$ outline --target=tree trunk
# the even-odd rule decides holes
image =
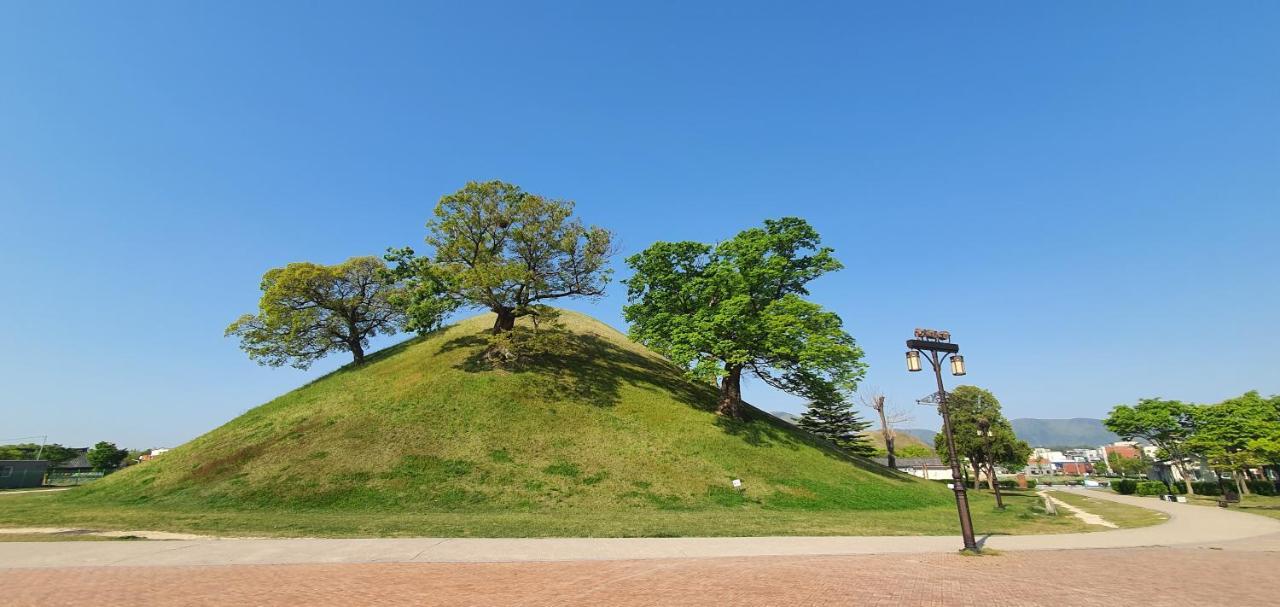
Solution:
[[[722,415],[736,419],[740,419],[741,387],[740,388],[742,365],[727,365],[725,368],[726,374],[721,380],[719,398],[716,413]]]
[[[364,362],[365,353],[359,339],[348,343],[351,352],[353,357],[353,362],[356,364],[360,364]]]
[[[989,490],[996,491],[994,462],[988,462],[987,467],[988,480]]]
[[[895,437],[887,422],[884,410],[884,396],[875,396],[875,407],[878,413],[880,420],[882,429],[882,433],[886,447],[888,467],[896,469]]]
[[[1195,495],[1194,489],[1187,470],[1183,461],[1175,459],[1175,466],[1181,475],[1184,483],[1187,495],[1191,496]]]
[[[991,482],[991,488],[995,495],[997,506],[998,508],[1003,510],[1005,506],[1004,507],[1001,490],[997,481],[996,483],[996,475],[994,462],[990,462],[988,467],[989,473],[989,478]]]
[[[1239,493],[1241,496],[1250,495],[1248,485],[1242,470],[1238,471],[1233,471],[1233,475],[1235,478]]]
[[[981,470],[981,466],[980,462],[971,458],[971,463],[973,467],[974,474],[973,483],[973,487],[975,490],[980,489]]]
[[[497,316],[491,333],[495,335],[505,332],[513,330],[516,318],[514,310],[506,307],[501,307],[495,310]]]

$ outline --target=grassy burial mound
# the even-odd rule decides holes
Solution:
[[[947,489],[844,455],[774,417],[753,410],[744,422],[715,415],[715,388],[686,380],[678,369],[610,327],[585,316],[565,312],[568,353],[538,357],[513,368],[492,368],[482,357],[493,315],[476,317],[372,355],[363,364],[345,367],[258,407],[155,460],[122,471],[93,484],[35,502],[0,504],[12,521],[33,518],[85,525],[279,535],[725,535],[952,532],[954,510]],[[1027,520],[1003,513],[1011,530]],[[732,479],[742,479],[742,491],[732,488]]]

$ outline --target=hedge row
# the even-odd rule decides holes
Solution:
[[[1168,485],[1160,481],[1148,481],[1129,479],[1123,479],[1112,482],[1112,487],[1116,492],[1126,495],[1148,495],[1181,494],[1185,493],[1185,483],[1172,483]],[[1251,492],[1256,495],[1271,496],[1280,495],[1280,491],[1272,481],[1264,480],[1251,480],[1246,482]],[[1219,484],[1215,481],[1194,481],[1191,486],[1197,495],[1208,496],[1218,496],[1222,494]],[[1231,480],[1224,480],[1222,486],[1232,493],[1236,491],[1235,482]]]

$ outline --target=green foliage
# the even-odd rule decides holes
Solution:
[[[895,446],[895,453],[898,458],[926,458],[935,456],[934,450],[923,444],[909,444],[907,445]]]
[[[1132,479],[1122,479],[1111,483],[1111,487],[1114,491],[1123,495],[1133,495],[1137,489],[1139,481]]]
[[[390,250],[386,258],[394,264],[392,274],[410,284],[403,301],[408,312],[410,328],[421,331],[433,330],[449,312],[461,307],[483,308],[497,313],[493,333],[513,330],[515,319],[545,311],[545,302],[568,297],[601,297],[612,272],[606,267],[612,250],[612,233],[595,225],[588,227],[572,216],[574,202],[551,199],[524,191],[516,185],[495,181],[467,183],[463,188],[440,199],[428,224],[427,243],[434,249],[431,257],[419,257],[408,247]]]
[[[286,364],[302,369],[308,368],[313,362],[334,351],[350,351],[356,364],[362,362],[369,339],[379,334],[395,334],[407,321],[397,300],[399,288],[383,262],[374,257],[354,257],[340,264],[329,266],[306,262],[292,263],[282,268],[271,269],[262,278],[258,315],[243,315],[227,328],[225,335],[239,337],[242,349],[253,359],[263,365],[278,366]]]
[[[694,242],[659,242],[626,260],[635,273],[627,280],[629,304],[624,307],[624,316],[631,325],[631,337],[669,358],[698,380],[721,380],[720,413],[739,417],[741,373],[752,373],[770,386],[817,403],[843,401],[864,373],[863,353],[843,329],[840,317],[805,299],[808,282],[842,267],[829,248],[821,246],[819,234],[803,219],[790,217],[765,221],[764,227],[748,229],[715,246]]]
[[[148,512],[198,512],[192,520],[245,512],[264,517],[284,513],[343,526],[348,534],[382,535],[410,524],[421,534],[425,524],[446,535],[511,534],[652,533],[654,529],[719,529],[719,533],[756,534],[768,532],[819,533],[880,520],[877,510],[910,510],[913,515],[890,521],[889,530],[955,522],[946,490],[850,457],[805,432],[751,409],[745,420],[715,416],[716,390],[688,380],[682,370],[605,325],[566,310],[560,317],[566,348],[496,370],[484,363],[494,315],[473,318],[370,355],[362,366],[344,368],[279,397],[148,463],[128,468],[61,497],[85,508],[146,508]],[[861,522],[813,523],[812,513],[853,511]],[[735,477],[744,480],[744,492],[735,498],[724,492]],[[644,518],[675,511],[685,518]],[[302,534],[288,525],[272,534]]]
[[[859,418],[850,403],[841,401],[821,401],[811,403],[797,425],[804,429],[830,442],[849,454],[867,457],[873,453],[874,448],[862,433],[870,424]]]
[[[20,443],[22,444],[0,445],[0,459],[21,460],[30,460],[39,459],[46,460],[52,463],[59,463],[76,457],[78,453],[75,449],[64,447],[58,444],[47,444],[42,446],[34,443]]]
[[[1245,469],[1267,463],[1269,439],[1280,432],[1280,425],[1273,399],[1264,399],[1255,390],[1238,397],[1229,399],[1217,404],[1195,407],[1192,413],[1194,432],[1185,443],[1189,450],[1206,458],[1215,468],[1242,473]]]
[[[103,441],[97,443],[86,454],[88,460],[95,470],[102,471],[109,471],[118,468],[128,454],[128,450],[118,448],[114,443]]]
[[[1162,481],[1149,481],[1136,481],[1135,489],[1135,493],[1140,496],[1149,496],[1164,495],[1170,493],[1169,487]]]
[[[1109,452],[1107,456],[1109,468],[1116,474],[1124,476],[1141,476],[1146,474],[1151,468],[1151,464],[1146,458],[1145,454],[1142,450],[1138,450],[1138,457],[1126,458],[1115,452]]]
[[[1003,479],[998,482],[1001,488],[1006,489],[1017,489],[1019,488],[1016,480],[1012,479]],[[1037,488],[1037,480],[1033,478],[1026,478],[1026,488],[1030,490]]]
[[[990,464],[1019,470],[1023,468],[1032,452],[1032,448],[1016,437],[1009,422],[1003,415],[999,401],[990,391],[974,386],[962,385],[947,394],[947,405],[957,453],[962,458],[985,469]],[[939,432],[935,437],[935,449],[944,463],[949,464],[950,459],[943,433]]]

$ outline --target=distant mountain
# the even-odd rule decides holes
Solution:
[[[1105,428],[1100,420],[1091,418],[1051,419],[1021,418],[1010,420],[1016,435],[1034,447],[1095,447],[1117,441],[1119,437]]]
[[[800,416],[789,412],[781,411],[772,411],[770,414],[782,420],[794,425],[798,424],[801,418]]]
[[[928,446],[932,447],[934,443],[934,439],[936,435],[940,430],[916,428],[905,428],[897,430],[901,433],[908,434],[915,437]]]

